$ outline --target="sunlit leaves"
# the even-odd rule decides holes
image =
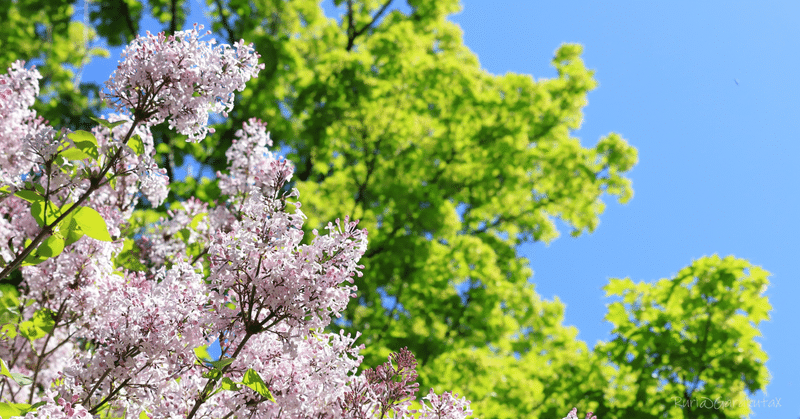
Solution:
[[[28,377],[18,373],[13,373],[9,370],[7,365],[5,361],[0,360],[0,375],[10,378],[20,385],[26,385],[31,384],[32,380]]]
[[[85,131],[76,131],[67,135],[68,138],[72,140],[76,147],[75,149],[87,157],[91,158],[96,160],[99,156],[98,151],[98,144],[96,139],[92,133]]]
[[[129,147],[133,150],[136,155],[141,155],[144,151],[144,145],[142,140],[140,136],[138,135],[134,135],[127,143]]]
[[[0,417],[4,418],[8,418],[22,416],[31,410],[31,405],[24,403],[18,403],[0,402]]]
[[[97,211],[89,207],[80,207],[75,213],[73,217],[75,221],[82,231],[88,236],[101,241],[111,241],[111,238],[108,232],[107,226],[105,221]]]
[[[31,341],[33,341],[41,338],[52,332],[54,324],[52,313],[47,309],[41,309],[36,311],[32,319],[22,322],[19,326],[20,332]]]
[[[251,368],[246,371],[242,380],[242,384],[250,388],[263,397],[273,402],[276,402],[273,396],[267,387],[263,380],[256,371]]]
[[[668,414],[683,417],[715,417],[716,412],[698,408],[690,414],[665,398],[669,395],[687,397],[733,400],[746,398],[745,391],[751,393],[764,388],[767,382],[766,355],[754,338],[760,335],[758,324],[768,318],[769,304],[763,293],[768,283],[768,272],[741,259],[713,256],[699,259],[680,271],[676,277],[651,283],[634,283],[628,279],[612,279],[605,289],[610,296],[622,297],[622,301],[609,303],[606,319],[614,325],[614,340],[595,348],[598,354],[608,357],[618,369],[613,375],[614,391],[623,389],[627,380],[633,379],[636,397],[631,399],[617,397],[611,407],[622,416],[634,416],[644,414]],[[747,404],[724,410],[724,417],[738,418],[749,413]]]
[[[517,258],[516,245],[526,240],[551,241],[559,235],[555,219],[563,219],[575,235],[595,230],[603,209],[602,196],[607,193],[625,202],[633,193],[625,174],[636,161],[636,151],[618,135],[610,135],[595,148],[585,147],[569,133],[580,124],[587,94],[597,83],[580,59],[580,46],[565,46],[557,52],[558,78],[538,81],[527,75],[493,76],[481,70],[477,59],[463,44],[459,29],[445,20],[445,11],[457,9],[457,1],[416,2],[414,19],[399,12],[386,13],[377,28],[355,39],[353,49],[347,51],[347,20],[327,21],[305,13],[306,25],[297,27],[295,11],[302,7],[319,9],[313,1],[297,1],[279,10],[245,4],[246,16],[280,14],[274,33],[243,18],[239,35],[278,48],[275,74],[262,75],[244,92],[243,115],[259,112],[270,125],[271,135],[292,149],[289,157],[297,167],[296,185],[302,195],[309,231],[347,212],[371,232],[364,277],[355,279],[363,305],[351,304],[346,311],[343,329],[362,332],[371,343],[364,351],[366,363],[377,364],[393,349],[407,345],[421,360],[421,386],[436,385],[446,388],[466,388],[479,416],[510,414],[510,418],[540,414],[542,408],[530,398],[512,393],[489,396],[491,378],[501,373],[522,389],[532,377],[518,377],[519,364],[511,348],[523,353],[537,346],[551,348],[550,362],[561,366],[557,348],[569,340],[569,332],[560,324],[559,302],[544,304],[528,283],[532,274],[526,261]],[[456,373],[436,374],[427,369],[462,348],[488,346],[498,349],[497,367],[456,380]],[[206,150],[215,150],[216,156],[198,155],[198,160],[217,165],[224,161],[224,142],[233,137],[233,129],[217,139],[208,137]],[[380,5],[354,2],[356,25],[367,24]],[[199,181],[189,179],[172,187],[179,196],[197,196]],[[557,405],[555,396],[538,400],[539,404]],[[541,369],[531,369],[530,373],[542,378]],[[560,395],[572,391],[566,384]]]

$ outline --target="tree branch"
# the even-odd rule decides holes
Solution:
[[[366,32],[388,8],[393,0],[387,0],[374,16],[372,18],[370,22],[360,29],[355,29],[355,26],[353,16],[352,0],[348,0],[348,26],[347,30],[348,38],[348,43],[346,49],[348,51],[352,50],[356,38]]]
[[[224,12],[224,8],[221,0],[214,0],[217,7],[219,11],[220,20],[223,27],[227,33],[227,39],[229,44],[234,44],[236,41],[233,30]]]
[[[176,13],[177,9],[177,0],[170,0],[171,16],[169,29],[169,33],[174,34],[178,29]]]

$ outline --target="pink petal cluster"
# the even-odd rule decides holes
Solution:
[[[431,388],[428,395],[424,397],[419,410],[410,409],[411,402],[414,398],[418,389],[416,367],[418,363],[411,352],[404,348],[390,355],[388,362],[373,369],[367,369],[362,376],[356,378],[340,402],[343,411],[348,418],[361,419],[380,417],[441,419],[462,419],[471,415],[470,402],[463,398],[459,399],[457,394],[446,392],[439,397]]]
[[[43,78],[35,68],[25,69],[23,61],[15,61],[5,74],[0,74],[0,148],[4,149],[0,156],[0,184],[18,185],[20,181],[20,175],[32,169],[35,163],[25,139],[30,137],[34,143],[40,143],[44,137],[52,137],[53,129],[46,126],[45,121],[30,109],[39,93],[38,80]]]
[[[577,410],[578,409],[574,407],[568,414],[564,419],[578,419]],[[585,417],[585,419],[597,419],[597,417],[593,415],[593,412],[588,412]]]
[[[35,385],[23,385],[1,376],[3,400],[44,402],[25,417],[78,418],[100,414],[111,417],[278,417],[309,418],[392,417],[463,418],[471,414],[468,402],[448,393],[427,395],[419,413],[409,409],[418,389],[415,358],[405,349],[391,356],[388,363],[357,375],[362,359],[354,336],[323,332],[356,294],[353,277],[362,273],[358,262],[366,250],[368,233],[346,217],[328,224],[325,235],[314,229],[312,240],[304,240],[302,213],[297,190],[288,190],[294,169],[287,160],[277,158],[266,148],[272,144],[264,123],[254,118],[244,123],[227,155],[230,169],[218,175],[225,201],[209,204],[194,200],[171,204],[164,218],[135,232],[128,226],[142,195],[157,206],[166,198],[168,179],[155,163],[151,126],[169,118],[171,127],[197,141],[206,135],[208,111],[230,111],[233,96],[261,67],[256,52],[241,42],[232,48],[199,41],[197,30],[139,38],[126,49],[126,58],[106,86],[122,115],[108,115],[108,122],[125,122],[113,128],[95,127],[98,156],[95,160],[51,159],[60,144],[70,146],[68,135],[45,126],[29,109],[38,90],[38,73],[16,63],[0,81],[0,154],[2,186],[17,185],[22,175],[38,184],[25,186],[28,198],[43,191],[55,208],[79,204],[99,214],[112,241],[102,241],[86,236],[71,242],[56,256],[22,268],[18,311],[25,324],[1,324],[0,355],[12,372],[32,377]],[[7,193],[0,201],[0,254],[7,263],[20,255],[26,239],[45,231],[31,215],[31,201]],[[197,350],[216,343],[221,351],[219,362],[199,357]]]
[[[267,147],[273,145],[266,128],[266,124],[253,117],[244,124],[242,128],[235,133],[235,137],[230,148],[226,151],[229,167],[228,173],[217,173],[220,183],[220,188],[225,194],[234,196],[245,193],[248,189],[270,187],[274,190],[274,185],[264,184],[274,178],[274,172],[284,172],[285,176],[291,176],[286,170],[287,164],[276,160]]]
[[[198,31],[202,26],[190,30],[177,32],[169,37],[162,33],[137,37],[122,53],[125,57],[106,84],[106,91],[102,94],[114,103],[118,111],[131,113],[135,119],[152,126],[169,119],[170,128],[189,137],[193,141],[203,140],[209,131],[207,127],[209,112],[221,112],[225,114],[232,109],[235,91],[243,90],[246,82],[265,66],[258,63],[259,56],[250,45],[245,45],[242,40],[233,46],[226,45],[214,46],[215,41],[202,41]]]
[[[48,390],[44,399],[48,403],[38,409],[37,411],[26,414],[25,419],[47,418],[50,419],[66,419],[91,418],[92,416],[84,407],[79,404],[74,403],[78,400],[72,399],[71,403],[62,398],[58,397],[52,390]]]
[[[469,406],[471,403],[464,398],[459,399],[458,394],[454,394],[449,392],[445,392],[440,396],[436,395],[432,388],[424,398],[423,406],[419,413],[418,419],[452,419],[468,417],[472,412]]]
[[[110,129],[101,126],[95,127],[92,131],[97,139],[102,154],[108,155],[117,147],[123,147],[125,150],[112,173],[125,175],[124,180],[120,179],[126,186],[126,199],[129,200],[140,191],[154,207],[160,206],[167,197],[169,181],[165,169],[158,167],[154,160],[155,154],[154,140],[149,126],[137,124],[131,133],[141,139],[143,150],[139,153],[134,152],[129,145],[122,143],[133,123],[128,116],[112,113],[103,118],[111,123],[125,121],[120,125]]]

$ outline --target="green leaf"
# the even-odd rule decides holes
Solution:
[[[40,227],[44,227],[50,224],[54,221],[61,215],[61,211],[53,202],[41,200],[40,201],[36,201],[31,204],[31,214],[35,220],[36,220]]]
[[[15,324],[13,324],[7,323],[9,324],[4,324],[0,329],[0,335],[1,335],[9,339],[14,339],[18,334],[17,328],[16,328]]]
[[[606,292],[606,297],[614,295],[622,295],[626,290],[634,288],[634,285],[630,278],[620,279],[614,278],[610,280],[608,285],[603,288]]]
[[[187,242],[189,240],[190,236],[191,233],[189,229],[184,228],[184,229],[179,230],[176,234],[179,235],[183,242]]]
[[[262,379],[256,371],[251,368],[246,371],[243,378],[242,383],[246,386],[252,389],[262,396],[273,402],[276,402],[273,396]]]
[[[209,353],[208,354],[207,346],[201,346],[194,349],[195,356],[200,360],[203,361],[212,361],[213,359]]]
[[[203,373],[202,376],[209,379],[214,380],[218,379],[222,374],[221,371],[220,371],[216,369],[212,369]]]
[[[112,129],[129,121],[123,121],[111,122],[103,119],[92,117],[89,118],[102,126],[108,128],[108,129]]]
[[[32,319],[21,323],[19,327],[21,333],[32,342],[45,336],[52,332],[54,324],[55,324],[52,315],[48,309],[39,309],[34,315]]]
[[[39,264],[47,260],[48,258],[36,256],[33,252],[27,256],[23,261],[20,266],[34,266]]]
[[[90,158],[90,156],[78,148],[74,148],[70,147],[60,152],[59,155],[69,160],[81,160],[85,159]]]
[[[44,197],[38,193],[33,191],[27,190],[21,190],[14,193],[14,195],[27,201],[32,203],[44,201]]]
[[[0,418],[10,418],[24,415],[28,412],[32,405],[22,403],[18,403],[0,402]]]
[[[238,385],[234,382],[228,377],[223,377],[221,381],[221,388],[224,390],[234,391],[238,391],[239,389]]]
[[[128,147],[129,145],[136,155],[140,155],[144,153],[144,145],[142,140],[140,136],[138,135],[134,135],[128,142]]]
[[[209,365],[210,364],[216,368],[214,369],[220,370],[234,362],[236,360],[233,358],[225,358],[215,361],[209,361]]]
[[[133,239],[127,237],[123,239],[123,248],[122,250],[115,259],[115,267],[123,267],[128,270],[135,271],[143,271],[147,270],[146,265],[142,264],[138,256],[138,248]]]
[[[87,135],[89,136],[83,135],[78,139],[72,138],[72,134],[76,134],[74,132],[68,136],[73,139],[73,141],[78,149],[79,149],[90,157],[95,160],[99,157],[99,153],[98,146],[96,139],[92,134],[85,131],[79,131],[77,132],[89,134]]]
[[[40,401],[29,407],[28,412],[31,412],[48,403],[46,402],[48,401]]]
[[[623,304],[618,302],[613,302],[608,307],[608,312],[605,319],[611,323],[616,327],[628,321],[628,315]]]
[[[150,418],[146,413],[145,411],[142,411],[139,416],[139,419],[150,419]]]
[[[4,360],[0,360],[0,375],[5,376],[12,379],[18,384],[22,386],[31,384],[32,380],[28,377],[18,373],[14,373],[9,370]]]
[[[196,229],[198,225],[203,219],[208,214],[206,213],[201,213],[196,215],[195,215],[192,219],[190,223],[190,228],[195,229]]]
[[[51,258],[59,255],[63,251],[65,244],[63,237],[59,234],[53,234],[42,242],[40,246],[35,250],[38,256],[47,258]]]
[[[79,207],[74,213],[73,217],[77,224],[84,234],[97,240],[110,242],[112,240],[108,232],[107,226],[105,221],[97,211],[89,207]]]
[[[43,201],[37,201],[32,203],[31,208],[31,214],[34,219],[40,227],[45,227],[45,206]]]
[[[64,238],[64,247],[68,246],[76,242],[85,235],[74,218],[75,212],[73,211],[59,223],[59,229]]]
[[[87,143],[93,145],[96,149],[98,146],[97,140],[94,135],[90,132],[81,130],[77,130],[70,133],[66,136],[70,139],[76,144],[81,143]]]
[[[5,284],[0,284],[0,325],[5,325],[11,323],[16,323],[19,319],[20,314],[19,311],[19,298],[18,300],[19,293],[15,286],[3,283]]]

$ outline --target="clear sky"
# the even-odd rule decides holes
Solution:
[[[767,365],[773,377],[766,394],[759,393],[754,399],[780,399],[781,407],[754,407],[755,418],[796,418],[800,415],[800,310],[796,301],[800,295],[800,240],[800,164],[796,161],[800,155],[800,2],[614,2],[501,0],[464,0],[463,12],[451,18],[463,28],[465,44],[477,55],[483,68],[494,74],[517,73],[532,74],[536,79],[556,76],[549,62],[556,48],[564,42],[584,44],[583,58],[601,86],[590,94],[582,128],[574,134],[587,147],[609,132],[618,132],[639,150],[639,163],[630,174],[636,196],[625,206],[606,199],[608,206],[595,233],[575,239],[566,234],[550,244],[523,245],[519,251],[531,261],[537,291],[548,300],[557,297],[566,304],[565,323],[579,328],[579,337],[590,345],[610,337],[611,324],[602,321],[608,301],[601,289],[611,278],[629,277],[636,282],[671,277],[700,256],[715,254],[742,257],[772,273],[768,296],[773,307],[770,321],[761,324],[761,343],[769,358]]]
[[[567,42],[584,44],[583,60],[593,70],[601,86],[590,94],[583,127],[573,134],[587,147],[609,132],[618,132],[639,150],[639,163],[630,174],[636,195],[626,206],[610,200],[596,232],[575,239],[566,234],[549,245],[522,245],[519,252],[530,260],[537,291],[546,299],[558,298],[566,304],[565,323],[578,327],[579,337],[592,348],[597,341],[610,339],[611,324],[602,321],[609,301],[601,289],[611,278],[629,277],[637,282],[670,277],[699,257],[716,253],[746,259],[772,273],[768,295],[773,308],[770,321],[760,324],[763,335],[759,340],[767,354],[772,380],[766,392],[753,397],[755,418],[797,418],[800,414],[800,309],[795,302],[800,295],[800,266],[790,261],[800,254],[800,165],[796,161],[800,155],[800,78],[800,3],[788,2],[658,2],[616,2],[501,0],[463,0],[464,10],[451,18],[463,28],[465,43],[478,57],[483,68],[494,74],[521,73],[544,79],[556,76],[549,63],[558,45]],[[110,59],[94,63],[86,78],[104,81],[115,66],[120,51],[113,51]],[[765,400],[779,401],[781,407],[758,407]],[[197,12],[198,2],[192,2],[192,20],[203,19]],[[323,3],[329,16],[337,15],[329,1]]]

